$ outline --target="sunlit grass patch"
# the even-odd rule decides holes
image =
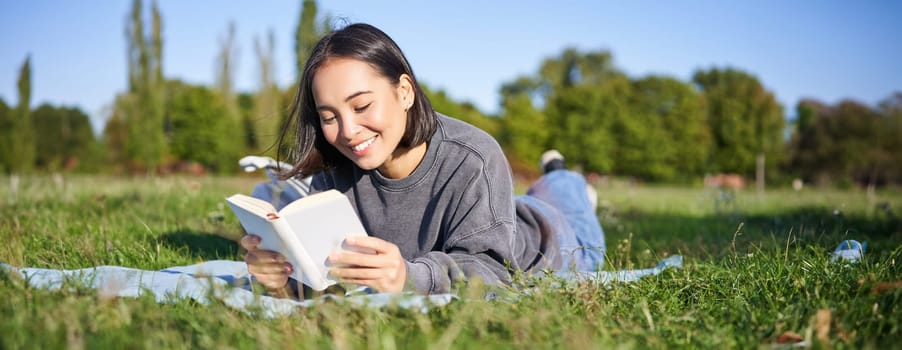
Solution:
[[[715,206],[716,194],[700,187],[600,186],[599,216],[607,234],[608,254],[605,270],[651,267],[666,256],[683,255],[684,267],[631,283],[559,283],[551,278],[528,281],[529,292],[492,290],[496,298],[485,299],[487,289],[476,281],[457,291],[460,299],[425,313],[394,307],[370,308],[325,302],[281,318],[269,319],[215,302],[205,306],[189,300],[159,304],[151,297],[127,298],[105,297],[101,291],[76,286],[53,291],[31,288],[15,277],[0,273],[0,348],[260,348],[283,347],[320,348],[628,348],[746,348],[769,347],[789,331],[809,343],[841,348],[896,348],[902,325],[902,247],[902,227],[894,211],[902,205],[902,194],[878,191],[876,201],[868,199],[863,191],[805,190],[801,192],[773,190],[759,197],[752,191],[738,192],[728,208]],[[243,234],[237,221],[224,207],[224,197],[236,192],[249,192],[258,179],[230,178],[195,178],[133,179],[87,176],[66,178],[61,186],[50,177],[21,178],[18,190],[11,189],[9,178],[0,178],[0,261],[13,265],[68,270],[109,264],[151,270],[215,259],[240,260],[242,256],[235,241]],[[857,264],[830,263],[830,253],[844,238],[869,242],[863,259]]]

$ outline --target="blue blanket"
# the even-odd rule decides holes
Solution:
[[[0,269],[22,277],[30,287],[54,290],[71,283],[96,289],[101,296],[118,297],[136,297],[150,293],[161,303],[183,299],[192,299],[205,305],[212,297],[233,308],[248,312],[253,309],[261,310],[264,317],[280,317],[327,300],[356,306],[380,308],[389,305],[426,312],[431,308],[443,306],[459,298],[452,294],[422,295],[410,292],[394,293],[367,293],[358,291],[345,296],[325,295],[314,299],[304,300],[283,299],[262,295],[251,290],[250,277],[244,262],[217,260],[192,265],[173,267],[157,271],[151,271],[115,266],[104,266],[74,270],[65,270],[34,268],[20,268],[0,263]],[[657,266],[650,269],[594,272],[559,272],[555,274],[562,281],[593,281],[606,284],[613,282],[631,282],[648,275],[656,275],[668,267],[682,267],[682,257],[673,256],[661,261]]]

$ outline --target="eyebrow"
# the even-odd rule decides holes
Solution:
[[[345,98],[344,101],[347,102],[360,95],[372,93],[372,91],[368,90],[364,90],[366,91],[358,91],[354,93],[353,93]],[[324,109],[328,109],[333,107],[331,107],[326,105],[319,105],[321,106],[317,106],[317,111]]]

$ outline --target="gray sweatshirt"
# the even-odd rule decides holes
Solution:
[[[345,194],[357,211],[368,234],[396,244],[407,263],[407,285],[425,293],[449,292],[453,283],[475,277],[489,284],[509,283],[514,270],[527,271],[544,268],[557,268],[560,264],[560,256],[553,230],[535,209],[514,200],[510,167],[500,147],[492,137],[478,128],[437,113],[438,128],[429,141],[424,159],[410,176],[402,179],[389,179],[374,171],[365,171],[352,164],[316,175],[312,184],[314,192],[335,188]]]

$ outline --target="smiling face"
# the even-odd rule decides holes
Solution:
[[[398,147],[407,127],[407,109],[411,106],[414,96],[411,78],[403,74],[395,85],[366,62],[345,58],[332,58],[318,68],[312,81],[312,90],[323,133],[327,142],[362,169],[367,170],[377,169],[382,175],[391,178],[402,178],[413,172],[425,153],[425,143],[409,149]]]

